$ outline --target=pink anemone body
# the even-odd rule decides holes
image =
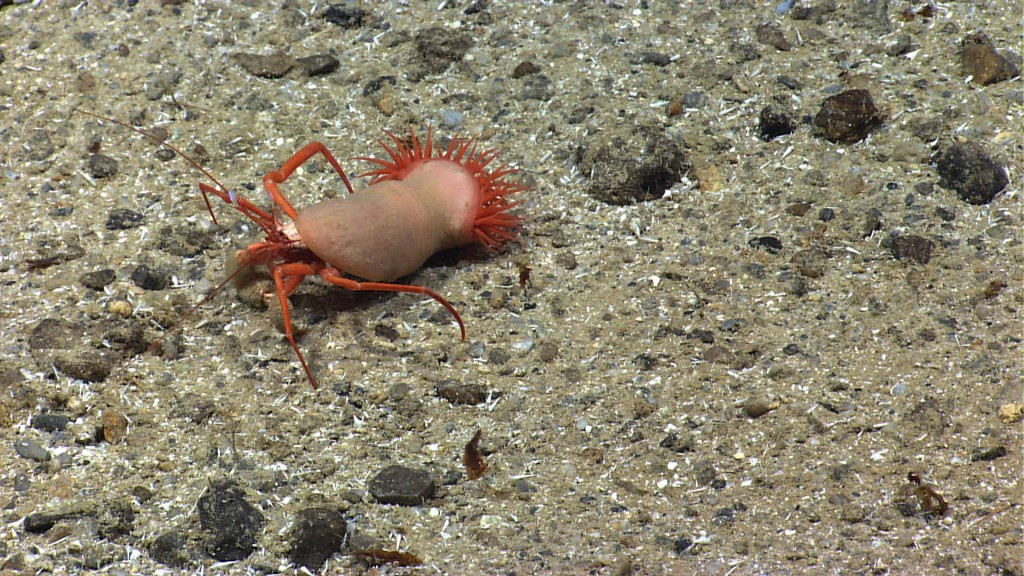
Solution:
[[[478,242],[490,250],[513,238],[522,219],[508,212],[515,205],[507,197],[526,188],[505,178],[515,170],[500,166],[490,170],[490,165],[497,156],[497,150],[478,151],[472,140],[453,139],[447,148],[435,147],[430,130],[423,144],[411,131],[408,143],[388,132],[394,147],[381,143],[391,159],[359,158],[377,164],[378,168],[360,176],[371,176],[370,186],[343,198],[328,200],[301,210],[294,221],[298,236],[306,247],[329,265],[354,276],[376,282],[388,282],[415,272],[432,255],[443,250]]]

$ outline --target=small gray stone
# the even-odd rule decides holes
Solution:
[[[436,487],[433,477],[425,470],[411,468],[399,465],[393,465],[382,470],[370,481],[369,488],[372,495],[381,503],[411,506],[421,504],[433,496]]]
[[[87,168],[90,175],[95,178],[100,179],[111,177],[117,174],[119,167],[118,162],[113,158],[100,154],[93,154],[89,156]]]
[[[229,481],[214,484],[199,500],[197,508],[202,529],[208,534],[207,549],[210,556],[219,561],[243,560],[255,551],[265,520],[260,510],[247,501],[241,489]]]
[[[42,444],[35,440],[31,439],[19,439],[14,442],[15,451],[24,458],[39,462],[46,462],[51,459],[51,455]]]
[[[32,418],[31,425],[33,428],[49,432],[63,431],[69,423],[70,419],[67,415],[55,413],[45,413],[36,415]]]
[[[100,291],[116,279],[116,274],[114,270],[108,269],[103,269],[83,274],[80,278],[80,282],[86,287],[95,290]]]
[[[185,546],[186,542],[185,538],[176,530],[171,530],[162,533],[153,540],[149,547],[149,553],[153,560],[165,565],[173,567],[184,567],[190,563],[190,556],[189,552]]]

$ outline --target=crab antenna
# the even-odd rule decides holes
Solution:
[[[124,127],[135,132],[172,151],[184,159],[196,169],[217,185],[220,189],[226,193],[234,205],[236,199],[235,194],[226,187],[220,181],[193,159],[175,146],[125,122],[82,109],[77,106],[71,111],[89,116]],[[202,192],[204,201],[214,223],[219,225],[206,192]]]

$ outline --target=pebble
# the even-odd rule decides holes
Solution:
[[[864,139],[872,131],[882,125],[884,117],[875,105],[869,91],[862,89],[853,89],[831,96],[824,101],[813,121],[817,134],[834,143],[852,144]]]
[[[777,24],[773,23],[766,23],[757,27],[756,32],[757,39],[760,43],[771,46],[780,51],[789,51],[792,47],[791,43],[787,40]]]
[[[263,55],[252,53],[232,53],[230,58],[248,72],[254,76],[271,79],[281,78],[298,64],[297,60],[285,54]]]
[[[793,122],[785,112],[773,106],[764,106],[760,113],[758,130],[762,139],[768,141],[781,136],[793,133],[795,130],[795,126]]]
[[[444,110],[441,114],[441,122],[445,127],[453,130],[457,130],[464,124],[465,118],[462,113],[454,110]]]
[[[14,441],[14,447],[17,454],[24,458],[38,462],[47,462],[51,460],[51,455],[41,443],[33,439],[19,439]]]
[[[474,383],[463,383],[453,380],[445,380],[438,385],[436,391],[437,396],[457,405],[473,405],[482,403],[486,400],[487,394],[485,390],[481,385]]]
[[[55,151],[55,147],[51,139],[48,131],[39,129],[33,131],[26,143],[28,150],[27,156],[28,160],[37,162],[45,160],[51,156]]]
[[[433,496],[436,488],[435,482],[430,473],[425,470],[411,468],[399,465],[392,465],[382,470],[370,480],[369,487],[370,492],[380,503],[410,506],[419,505]]]
[[[538,73],[542,70],[539,67],[531,61],[527,60],[519,63],[512,71],[511,76],[513,79],[517,79],[526,76]]]
[[[141,264],[132,272],[131,277],[132,282],[137,286],[145,290],[163,290],[170,284],[171,276],[167,270],[160,268],[152,268],[145,264]]]
[[[955,190],[963,201],[973,205],[986,205],[1009,184],[1005,166],[994,161],[979,144],[970,141],[951,145],[941,150],[937,159],[936,170],[940,177],[940,185],[948,189]]]
[[[150,544],[148,550],[151,557],[157,562],[172,567],[185,567],[191,563],[191,555],[186,547],[186,538],[178,531],[173,529],[164,532],[157,536]]]
[[[686,432],[676,433],[678,432],[670,432],[663,438],[659,444],[660,447],[666,448],[674,452],[679,453],[689,452],[693,451],[696,444],[693,434]]]
[[[132,304],[128,301],[124,299],[115,299],[110,301],[109,301],[106,307],[108,312],[122,318],[130,318],[134,310]]]
[[[771,411],[771,404],[767,398],[763,396],[755,396],[747,399],[743,404],[743,410],[746,415],[752,419],[756,419],[766,414]]]
[[[124,230],[139,227],[144,221],[144,215],[134,210],[121,208],[115,208],[109,213],[105,225],[106,230]]]
[[[116,278],[116,274],[114,270],[110,269],[103,269],[86,273],[79,277],[82,285],[93,290],[101,291],[107,286],[114,282]]]
[[[345,6],[344,4],[333,4],[328,6],[323,16],[326,21],[347,30],[355,29],[361,27],[370,13],[362,8]]]
[[[961,64],[965,75],[970,77],[973,82],[982,85],[989,85],[1013,78],[1019,75],[1019,70],[1015,64],[997,51],[989,38],[982,32],[966,36],[962,42],[961,53]]]
[[[970,458],[971,462],[986,461],[993,461],[1008,455],[1008,449],[1004,446],[1000,445],[986,449],[980,449],[976,450],[972,453]]]
[[[56,432],[65,430],[70,422],[70,417],[66,415],[57,413],[44,413],[33,416],[30,427],[48,432]]]
[[[550,78],[543,74],[538,74],[527,77],[523,82],[520,94],[520,98],[527,100],[549,101],[553,98],[554,94],[553,84]]]
[[[753,238],[748,241],[748,246],[755,249],[760,249],[774,255],[778,254],[782,251],[783,247],[782,241],[773,236],[762,236]]]
[[[187,258],[194,258],[215,244],[215,235],[213,231],[196,224],[186,224],[178,226],[165,226],[160,229],[158,235],[158,245],[160,249],[170,254]]]
[[[330,74],[336,71],[340,66],[340,62],[335,58],[328,54],[317,54],[299,58],[296,60],[299,66],[303,69],[307,76],[312,77]]]
[[[542,362],[549,363],[558,358],[559,354],[559,348],[556,343],[549,341],[543,341],[537,347],[538,357]]]
[[[932,252],[935,246],[935,242],[926,238],[915,235],[908,235],[906,236],[899,236],[892,239],[891,251],[893,255],[897,260],[911,262],[919,264],[927,264],[930,260]]]
[[[442,73],[453,63],[461,61],[470,48],[474,45],[473,36],[465,31],[436,26],[422,29],[417,33],[414,39],[415,48],[421,61],[429,73],[436,74]]]
[[[89,173],[93,178],[100,179],[108,178],[117,174],[119,169],[119,164],[115,159],[101,154],[90,154],[87,164],[87,169]]]
[[[23,522],[23,526],[26,531],[30,533],[43,533],[53,528],[57,523],[67,520],[85,517],[93,516],[97,513],[92,506],[82,503],[74,507],[53,511],[33,513],[27,515]]]
[[[244,492],[230,481],[216,482],[199,499],[197,507],[201,528],[207,535],[207,551],[212,558],[219,561],[233,561],[245,559],[255,551],[265,520],[260,510],[247,501]]]
[[[110,444],[118,444],[123,441],[127,433],[128,421],[126,417],[118,411],[113,409],[105,409],[102,415],[102,427],[104,440]]]
[[[329,557],[341,550],[346,537],[347,523],[340,511],[332,508],[307,508],[297,512],[289,557],[294,564],[305,567],[315,572],[320,569]]]

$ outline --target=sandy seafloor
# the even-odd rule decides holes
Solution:
[[[323,20],[324,4],[293,2],[43,1],[0,7],[0,130],[3,227],[0,236],[0,508],[0,563],[3,574],[303,573],[287,562],[294,514],[311,505],[342,509],[352,538],[418,555],[422,566],[368,568],[345,547],[320,570],[329,574],[1023,574],[1021,421],[999,415],[1022,401],[1021,79],[978,87],[961,70],[958,51],[964,36],[981,30],[1011,59],[1021,52],[1021,2],[1012,0],[937,3],[931,16],[900,17],[927,4],[893,0],[885,11],[839,0],[818,19],[796,20],[763,1],[488,2],[485,11],[465,15],[469,2],[366,2],[367,19],[349,30]],[[301,346],[322,384],[314,393],[259,293],[225,289],[166,337],[171,352],[115,355],[104,378],[88,383],[53,368],[44,336],[30,339],[42,319],[93,339],[71,346],[82,362],[118,346],[95,334],[133,333],[150,345],[224,277],[233,251],[260,237],[236,212],[215,205],[222,227],[213,228],[195,185],[206,178],[180,159],[160,160],[153,144],[119,127],[71,113],[76,106],[166,131],[173,145],[207,150],[198,160],[224,183],[262,203],[261,178],[309,141],[321,140],[355,173],[384,130],[435,124],[443,137],[459,129],[499,148],[532,190],[521,195],[522,234],[497,254],[469,250],[443,256],[405,281],[436,289],[459,309],[470,333],[466,343],[437,304],[409,295],[353,294],[311,279],[291,298]],[[642,126],[678,144],[691,168],[663,197],[619,207],[593,197],[580,157]],[[206,555],[195,503],[212,482],[232,479],[267,519],[251,556],[220,564]],[[971,205],[938,184],[931,156],[942,144],[975,141],[1008,170],[1010,186],[988,204]],[[807,120],[827,96],[848,87],[868,88],[885,117],[884,124],[859,144],[834,144],[814,134]],[[391,463],[424,469],[437,479],[436,496],[420,506],[380,505],[368,492],[368,480]],[[257,78],[231,58],[233,53],[332,55],[341,65],[330,74]],[[423,65],[415,37],[433,25],[467,32],[473,47],[444,72]],[[338,180],[322,161],[288,181],[285,192],[298,207],[341,193]],[[791,112],[796,132],[768,142],[758,138],[758,113],[771,102]],[[461,448],[479,428],[490,469],[481,481],[464,478]],[[894,259],[891,240],[913,234],[936,242],[927,264]],[[944,516],[916,507],[906,475],[915,473],[949,504]],[[152,541],[170,530],[182,537],[183,565],[170,567],[152,559]],[[477,405],[456,405],[435,392],[445,382],[480,386],[488,397]],[[130,279],[139,264],[170,271],[172,286],[145,291]],[[25,530],[27,514],[84,510],[39,533]],[[793,48],[786,52],[757,41],[755,28],[774,21]],[[97,179],[88,160],[93,142],[119,165],[115,175]],[[211,239],[196,255],[167,248],[190,232]],[[81,275],[107,268],[117,275],[102,291],[84,287]],[[32,420],[50,412],[71,418],[64,431],[39,430]],[[124,208],[143,215],[132,227],[108,230],[108,218]],[[748,244],[765,235],[782,241],[777,255]],[[107,510],[117,506],[134,516],[112,531]],[[904,34],[912,49],[892,57],[886,50]],[[128,422],[99,434],[105,412]],[[532,270],[525,291],[518,281],[523,263]],[[669,101],[686,103],[670,118]]]

